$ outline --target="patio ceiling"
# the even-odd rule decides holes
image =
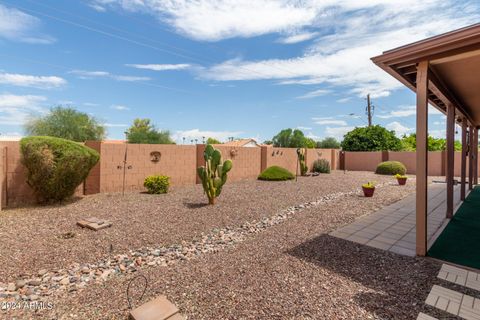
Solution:
[[[379,56],[372,58],[373,62],[411,89],[416,91],[417,68],[418,63],[425,61],[429,62],[428,101],[442,112],[446,113],[447,105],[451,104],[477,128],[480,124],[480,68],[480,23],[468,27],[417,42],[385,52]]]

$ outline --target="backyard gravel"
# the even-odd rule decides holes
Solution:
[[[435,279],[440,265],[434,261],[400,256],[332,237],[328,233],[361,215],[366,214],[400,199],[414,191],[414,182],[410,180],[406,187],[390,185],[377,189],[374,198],[364,198],[358,193],[336,199],[322,205],[304,209],[293,217],[248,238],[232,247],[180,262],[172,266],[144,268],[139,271],[150,280],[144,302],[159,294],[165,294],[190,319],[414,319],[419,311],[425,311],[423,303]],[[30,311],[7,313],[8,317],[16,314],[20,318],[71,319],[124,319],[128,313],[125,291],[127,282],[132,276],[116,276],[103,283],[94,284],[78,292],[56,294],[48,298],[55,304],[52,310],[35,313]],[[367,173],[336,173],[319,180],[303,179],[298,183],[269,184],[261,198],[252,196],[252,201],[258,202],[251,206],[244,206],[244,210],[259,205],[265,210],[262,214],[242,215],[241,219],[222,217],[222,223],[227,225],[254,220],[262,216],[271,216],[284,207],[318,199],[320,195],[353,189],[366,179],[381,182],[391,181],[391,177],[380,177]],[[228,185],[231,192],[240,186],[249,186],[257,190],[263,186],[256,181]],[[183,237],[191,237],[198,229],[188,228]],[[159,241],[177,241],[183,236],[177,235]],[[243,204],[252,202],[242,200],[245,195],[244,190],[238,198]],[[288,189],[299,194],[287,199]],[[186,228],[170,226],[180,233]],[[323,193],[307,193],[313,190]],[[186,219],[183,223],[188,225],[190,220]],[[211,224],[219,226],[219,220]]]
[[[277,182],[253,181],[232,182],[226,185],[215,207],[206,205],[207,201],[200,185],[174,188],[167,195],[152,195],[141,193],[127,193],[123,198],[121,194],[99,194],[86,197],[65,205],[11,209],[0,211],[0,277],[0,282],[7,283],[14,280],[23,274],[35,273],[42,269],[52,269],[65,268],[75,262],[81,263],[94,262],[110,254],[123,253],[131,249],[161,245],[165,246],[190,240],[204,232],[227,226],[233,227],[269,216],[280,210],[292,205],[316,200],[325,194],[355,190],[363,183],[373,180],[379,183],[393,180],[391,176],[380,176],[367,172],[334,172],[329,175],[322,175],[318,177],[299,177],[298,181]],[[76,221],[90,217],[95,217],[111,221],[114,226],[96,232],[76,226]]]

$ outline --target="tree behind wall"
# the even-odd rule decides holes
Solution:
[[[382,151],[386,150],[393,151],[400,151],[402,146],[400,139],[397,138],[394,131],[390,131],[379,125],[356,128],[345,135],[340,147],[345,151]]]
[[[322,140],[317,142],[316,148],[328,149],[338,149],[341,147],[340,142],[339,142],[333,137],[327,137]]]
[[[136,118],[131,127],[127,130],[126,134],[128,142],[134,144],[174,144],[174,141],[171,139],[169,131],[165,131],[157,130],[153,124],[151,124],[151,119],[140,119]]]
[[[276,135],[272,138],[273,146],[276,147],[297,148],[301,148],[305,147],[310,148],[314,148],[317,143],[313,140],[304,136],[304,133],[300,130],[297,129],[293,130],[289,128],[282,130]]]
[[[85,113],[81,112],[69,107],[63,107],[60,106],[50,109],[49,113],[43,116],[35,117],[30,118],[25,125],[25,130],[28,135],[37,136],[49,136],[61,138],[79,142],[84,142],[88,140],[103,140],[105,136],[105,128],[93,117]]]
[[[438,138],[433,137],[429,135],[428,138],[428,151],[441,151],[446,150],[446,139]],[[402,144],[402,150],[407,151],[416,151],[416,134],[412,134],[408,135],[404,135],[401,140]],[[462,146],[460,141],[454,141],[454,151],[461,151]]]
[[[209,137],[206,142],[208,144],[222,144],[219,140],[215,139],[216,138]]]

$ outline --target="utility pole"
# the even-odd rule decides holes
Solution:
[[[374,106],[371,104],[370,95],[371,94],[367,94],[367,105],[366,112],[368,119],[368,125],[369,127],[372,126],[372,118],[374,110]]]

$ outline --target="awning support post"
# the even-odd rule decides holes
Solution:
[[[447,200],[446,218],[453,218],[454,202],[454,187],[453,183],[454,177],[454,150],[455,128],[455,106],[451,104],[447,104],[447,112],[446,145],[446,164],[447,162],[446,171]]]
[[[416,254],[420,256],[425,256],[427,251],[427,184],[428,162],[427,140],[428,138],[428,81],[429,61],[423,61],[418,64],[417,69],[416,81],[417,87],[416,130],[416,218]]]

